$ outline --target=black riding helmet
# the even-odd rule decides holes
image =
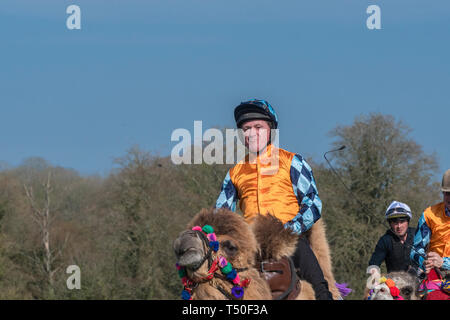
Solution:
[[[278,125],[278,118],[273,108],[268,102],[264,100],[253,99],[248,101],[243,102],[234,109],[234,115],[237,127],[240,128],[243,123],[247,121],[256,120],[265,120],[272,124],[271,125],[272,129],[277,129]]]

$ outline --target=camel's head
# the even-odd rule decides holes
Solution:
[[[208,260],[207,256],[209,248],[209,240],[200,232],[191,230],[193,227],[198,226],[202,227],[208,225],[212,227],[219,243],[219,248],[216,255],[225,257],[235,268],[243,268],[253,266],[255,261],[255,256],[259,249],[255,237],[250,228],[240,215],[225,209],[220,209],[216,211],[212,209],[208,210],[204,209],[198,214],[194,218],[188,225],[188,229],[182,232],[174,242],[173,246],[177,261],[180,266],[185,267],[190,278],[200,277],[205,275],[208,270]]]
[[[400,298],[406,300],[416,300],[417,298],[415,292],[417,285],[416,279],[413,276],[406,272],[392,272],[386,275],[385,277],[381,277],[379,270],[371,270],[371,275],[367,282],[367,288],[372,291],[370,295],[370,300],[392,300]],[[396,289],[392,289],[393,283],[398,290],[398,296],[394,297],[391,293],[396,291]]]
[[[173,246],[177,260],[178,264],[189,269],[196,270],[201,266],[204,257],[208,250],[207,244],[204,240],[200,233],[192,230],[187,230],[180,233],[179,237],[174,241]]]

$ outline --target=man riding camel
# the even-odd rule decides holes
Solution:
[[[415,229],[410,227],[409,224],[412,214],[410,207],[406,204],[398,201],[393,201],[386,210],[385,217],[390,227],[377,243],[374,251],[369,261],[369,266],[375,265],[379,267],[384,260],[388,273],[395,271],[409,271],[416,276],[416,272],[411,265],[410,255],[411,247],[414,237]]]
[[[242,103],[235,108],[234,115],[238,129],[242,129],[245,145],[249,152],[245,159],[229,170],[224,180],[221,191],[216,203],[216,208],[227,208],[235,212],[237,199],[245,220],[250,224],[256,215],[270,213],[282,221],[286,228],[290,228],[300,236],[295,253],[292,258],[299,277],[309,282],[313,286],[317,300],[332,300],[332,296],[317,259],[313,252],[307,239],[302,236],[321,216],[322,205],[311,168],[302,156],[274,146],[271,142],[278,126],[278,118],[273,108],[267,101],[254,99]]]
[[[419,220],[417,230],[414,239],[413,248],[410,255],[411,259],[417,263],[425,272],[429,278],[436,278],[436,268],[444,277],[450,275],[450,168],[444,174],[442,182],[443,201],[428,208],[424,211]]]

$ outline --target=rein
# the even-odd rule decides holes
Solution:
[[[186,268],[176,264],[176,267],[184,287],[181,294],[182,300],[192,300],[193,290],[201,283],[207,282],[216,277],[220,279],[230,281],[233,285],[231,290],[231,294],[220,286],[216,286],[216,289],[220,291],[227,299],[242,299],[244,295],[244,289],[248,287],[251,279],[240,279],[238,272],[247,270],[249,268],[233,268],[232,264],[226,260],[226,258],[222,256],[213,257],[213,252],[216,253],[219,249],[219,243],[212,227],[206,224],[203,228],[196,226],[191,229],[201,236],[200,237],[204,243],[208,247],[208,251],[194,270],[195,271],[199,269],[207,259],[208,261],[208,272],[206,276],[196,281],[194,281],[187,276]],[[222,275],[216,273],[220,269]]]

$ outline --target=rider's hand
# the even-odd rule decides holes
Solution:
[[[431,269],[435,267],[439,268],[441,267],[443,263],[443,259],[440,255],[435,252],[430,252],[427,254],[427,258],[425,261],[425,272],[428,274],[431,270]]]

